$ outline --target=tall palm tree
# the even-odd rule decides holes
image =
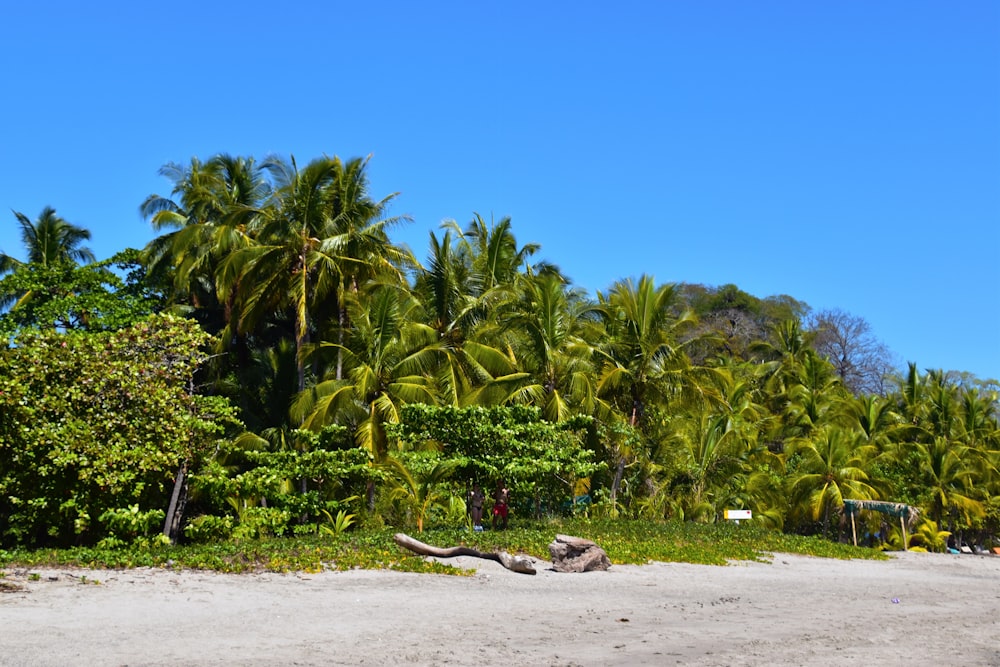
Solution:
[[[320,301],[315,309],[315,319],[319,322],[336,321],[338,341],[343,342],[345,333],[350,324],[344,295],[358,292],[363,284],[371,280],[385,281],[394,285],[405,284],[405,271],[417,267],[417,262],[408,249],[391,242],[388,232],[391,228],[408,221],[409,216],[387,216],[388,208],[399,193],[393,193],[379,200],[371,198],[367,167],[371,156],[363,159],[353,158],[345,162],[334,156],[335,176],[329,192],[330,208],[329,212],[330,224],[329,236],[322,243],[327,252],[336,257],[339,263],[340,283],[332,293],[330,299]],[[338,377],[342,377],[342,360],[338,358]],[[336,318],[330,316],[329,312],[336,312]]]
[[[247,228],[240,213],[259,207],[268,195],[270,187],[261,168],[252,157],[236,157],[226,154],[218,154],[205,163],[194,157],[187,167],[171,162],[160,169],[160,174],[173,181],[172,198],[153,194],[146,199],[140,208],[143,217],[149,219],[154,229],[166,232],[148,244],[144,251],[144,260],[150,274],[164,282],[173,282],[175,302],[188,304],[200,310],[204,324],[207,314],[221,315],[222,324],[208,327],[229,326],[234,318],[232,297],[223,305],[218,297],[217,271],[222,260],[229,254],[250,244]]]
[[[497,306],[510,298],[513,292],[509,286],[499,286],[482,294],[476,286],[481,280],[476,279],[472,252],[467,241],[451,223],[440,240],[431,232],[429,266],[420,268],[415,279],[414,292],[422,305],[422,314],[418,317],[436,332],[441,359],[434,373],[442,403],[457,406],[467,404],[490,403],[489,397],[477,390],[492,383],[499,377],[510,379],[515,369],[513,360],[494,345],[490,337],[481,335],[492,324],[489,318],[496,315]]]
[[[676,315],[678,293],[674,284],[656,286],[653,277],[643,275],[637,284],[630,279],[615,283],[607,296],[597,293],[607,324],[608,340],[599,353],[601,367],[597,382],[597,393],[600,399],[599,410],[607,418],[624,418],[632,427],[641,427],[648,404],[652,401],[665,404],[675,397],[688,398],[701,394],[704,386],[697,382],[680,340],[680,333],[695,320],[689,312]],[[610,492],[612,506],[617,502],[617,494],[627,462],[626,452],[616,452],[615,457],[615,474]]]
[[[829,362],[815,354],[808,354],[797,366],[797,372],[783,383],[788,400],[782,411],[786,435],[801,437],[806,435],[813,430],[840,417],[839,409],[848,395],[834,369]]]
[[[845,420],[845,425],[862,433],[865,440],[876,448],[879,453],[891,448],[898,430],[900,420],[890,401],[877,395],[865,395],[863,396],[851,396],[843,403],[843,413]]]
[[[747,450],[731,420],[721,414],[711,414],[705,411],[684,430],[681,440],[683,444],[682,450],[690,482],[689,492],[684,504],[688,507],[685,513],[686,518],[709,520],[718,509],[710,496],[713,487],[743,471],[742,461]]]
[[[908,368],[906,376],[899,381],[899,386],[896,393],[897,401],[897,411],[905,422],[913,426],[918,426],[923,417],[923,412],[926,408],[925,395],[925,383],[918,370],[916,364],[910,362]]]
[[[789,457],[797,457],[793,473],[789,480],[790,491],[798,513],[815,521],[822,519],[824,535],[827,531],[831,515],[843,505],[844,499],[876,499],[879,493],[868,481],[870,477],[868,469],[874,448],[845,429],[825,426],[807,437],[793,440],[787,453]]]
[[[53,207],[45,207],[35,221],[31,221],[25,214],[15,211],[13,212],[17,220],[26,257],[24,262],[0,251],[0,275],[8,273],[25,264],[38,264],[49,266],[62,262],[78,263],[95,261],[95,257],[90,249],[82,245],[92,237],[89,230],[72,224],[57,215]]]
[[[977,474],[976,453],[966,446],[953,442],[942,436],[937,436],[931,442],[919,443],[916,447],[922,480],[925,492],[929,497],[928,517],[936,522],[939,530],[947,523],[949,532],[954,530],[956,520],[963,519],[966,526],[972,517],[981,517],[984,513],[983,503],[975,499],[973,495]]]
[[[497,316],[512,305],[517,296],[516,285],[522,275],[560,274],[558,268],[546,262],[539,262],[529,266],[528,260],[541,247],[536,244],[529,244],[519,247],[513,233],[511,219],[506,217],[497,222],[487,223],[477,212],[463,233],[455,221],[447,221],[443,226],[448,234],[454,234],[457,245],[450,259],[463,265],[462,272],[465,276],[464,291],[472,301],[465,315],[473,327],[488,320],[496,320]]]
[[[273,180],[273,191],[266,204],[257,209],[246,208],[231,217],[233,225],[246,226],[253,238],[253,244],[229,254],[220,267],[220,291],[227,296],[235,292],[242,308],[239,324],[242,330],[251,330],[273,314],[285,312],[290,313],[299,361],[299,391],[306,388],[305,349],[317,325],[315,314],[324,310],[326,299],[331,299],[339,312],[346,281],[355,286],[364,278],[391,270],[397,278],[402,275],[394,261],[405,258],[405,253],[389,243],[383,231],[388,221],[371,219],[384,211],[384,203],[370,201],[364,186],[363,163],[353,161],[345,165],[339,158],[320,157],[300,169],[293,156],[290,160],[271,158],[263,164]]]
[[[775,324],[771,329],[769,339],[752,344],[750,348],[754,356],[763,363],[768,379],[768,392],[773,395],[779,395],[784,392],[786,383],[798,377],[804,360],[815,353],[810,346],[812,335],[804,331],[798,319],[788,319]]]
[[[965,388],[961,393],[961,423],[960,427],[963,441],[969,446],[978,447],[998,446],[995,440],[998,430],[997,405],[998,397],[996,392],[987,393],[973,388]]]
[[[641,422],[645,403],[655,398],[668,399],[679,386],[679,371],[687,370],[689,366],[677,333],[694,317],[687,313],[677,318],[673,310],[677,300],[677,289],[671,284],[656,286],[652,276],[642,276],[637,285],[630,279],[616,283],[607,296],[597,293],[607,321],[609,338],[600,355],[602,364],[598,385],[599,395],[634,426]]]
[[[333,373],[311,388],[300,393],[293,407],[292,418],[305,428],[318,430],[331,422],[353,426],[356,443],[369,451],[375,464],[382,465],[388,454],[388,442],[385,429],[386,423],[398,423],[400,408],[405,402],[437,403],[431,372],[439,355],[434,329],[411,319],[417,304],[401,286],[376,285],[370,294],[360,293],[348,297],[348,311],[352,322],[351,337],[345,343],[323,342],[315,347],[315,355],[332,349],[343,361],[347,373],[342,380]],[[374,485],[369,483],[368,498],[370,507],[374,501]]]
[[[519,299],[513,308],[499,317],[502,330],[511,337],[514,356],[522,373],[504,384],[504,402],[528,403],[539,406],[545,419],[555,422],[564,420],[576,412],[592,414],[596,406],[593,360],[599,322],[599,311],[595,304],[584,298],[582,294],[569,291],[563,279],[553,272],[540,275],[524,275],[517,280]]]
[[[33,264],[55,268],[57,265],[96,261],[93,252],[82,244],[92,238],[89,230],[72,224],[57,215],[54,208],[45,207],[36,220],[32,221],[22,213],[14,211],[19,227],[26,258],[24,262],[4,252],[0,252],[0,275],[11,273]],[[19,291],[0,294],[0,308],[9,306],[16,308],[27,302],[32,296],[32,291]]]
[[[504,217],[499,222],[487,224],[480,214],[476,213],[463,235],[467,242],[471,257],[474,287],[477,293],[481,295],[499,287],[512,287],[516,277],[527,265],[527,260],[541,248],[538,244],[528,244],[519,248],[513,234],[511,217]],[[457,230],[457,225],[451,223],[453,229]]]
[[[338,379],[332,374],[312,388],[302,393],[296,401],[295,414],[302,418],[303,427],[317,430],[327,424],[355,421],[357,443],[368,449],[377,461],[381,461],[387,453],[383,425],[388,422],[398,422],[400,405],[407,402],[436,403],[433,380],[428,376],[436,361],[435,335],[431,328],[413,320],[411,316],[417,305],[404,288],[377,284],[370,293],[350,297],[348,307],[352,322],[351,338],[346,343],[320,342],[312,354],[321,354],[330,350],[344,354],[346,372],[345,379]]]

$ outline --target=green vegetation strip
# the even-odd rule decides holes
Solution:
[[[506,531],[476,533],[455,529],[426,531],[418,536],[422,541],[438,546],[468,545],[483,551],[504,550],[513,553],[526,553],[548,562],[548,545],[558,532],[592,539],[605,549],[614,564],[644,564],[653,561],[724,565],[730,561],[766,561],[776,552],[845,559],[885,559],[880,551],[834,543],[817,538],[789,535],[745,525],[668,522],[663,523],[623,520],[574,520],[526,524]],[[393,541],[394,529],[352,531],[343,535],[235,541],[216,544],[149,548],[131,547],[115,549],[75,548],[62,550],[0,551],[0,567],[20,566],[109,568],[158,567],[208,570],[233,573],[368,569],[467,575],[471,572],[426,560],[402,550]]]

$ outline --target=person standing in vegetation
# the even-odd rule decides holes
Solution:
[[[494,496],[494,504],[492,512],[492,524],[494,531],[497,527],[498,517],[501,524],[501,528],[506,530],[508,522],[508,506],[510,493],[502,480],[497,482],[497,487]]]
[[[479,532],[483,531],[482,521],[483,507],[485,496],[479,484],[475,483],[468,497],[474,531]]]

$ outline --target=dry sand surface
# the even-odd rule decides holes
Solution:
[[[831,560],[776,554],[771,563],[738,563],[725,567],[656,563],[644,566],[615,566],[608,572],[559,575],[540,562],[537,576],[512,573],[489,561],[467,558],[451,559],[478,572],[472,577],[362,571],[338,573],[233,575],[151,569],[120,571],[37,570],[38,578],[10,568],[1,583],[21,590],[0,593],[0,665],[623,665],[1000,665],[1000,557],[904,553],[882,562]]]

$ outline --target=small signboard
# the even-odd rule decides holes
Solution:
[[[752,514],[751,510],[737,509],[728,509],[724,511],[725,519],[737,521],[744,520],[749,520],[752,518]]]

